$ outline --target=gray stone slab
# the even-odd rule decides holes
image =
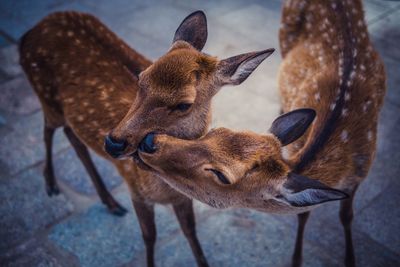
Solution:
[[[2,35],[0,33],[0,48],[6,47],[10,45],[11,45],[11,42],[7,39],[9,38],[6,38]]]
[[[394,9],[399,7],[400,5],[397,1],[393,1],[373,0],[367,0],[363,1],[366,20],[368,24],[374,23],[387,13]]]
[[[41,230],[68,215],[72,210],[72,206],[62,194],[52,198],[48,197],[45,191],[44,181],[40,169],[32,168],[15,177],[2,178],[0,182],[0,194],[1,198],[0,207],[0,248],[1,254],[27,238],[33,235],[36,231]]]
[[[338,216],[333,217],[328,221],[320,221],[316,215],[312,213],[306,227],[305,236],[305,240],[334,256],[341,266],[344,260],[345,244],[343,230],[339,220]],[[364,232],[359,226],[359,221],[363,219],[356,213],[353,226],[353,240],[357,266],[369,266],[373,267],[378,266],[399,266],[400,262],[399,256],[381,244],[371,239],[369,232]],[[297,221],[292,217],[293,222]]]
[[[198,225],[198,236],[210,265],[213,266],[288,266],[290,262],[292,251],[294,244],[294,231],[278,220],[270,215],[247,210],[226,210],[210,217]],[[194,266],[195,262],[189,247],[186,241],[182,235],[178,235],[177,237],[164,243],[160,243],[158,247],[160,253],[157,259],[157,266]],[[305,245],[304,266],[337,266],[338,262],[324,251],[306,242]]]
[[[398,26],[400,22],[399,15],[400,17],[400,9],[395,12],[381,19],[372,25],[369,26],[369,31],[372,37],[372,40],[375,46],[383,57],[386,57],[398,60],[400,59],[400,52],[396,49],[396,45],[400,36],[400,31]]]
[[[33,5],[31,1],[25,0],[20,1],[2,1],[0,5],[0,12],[3,14],[0,17],[0,28],[16,41],[18,41],[23,34],[43,18],[47,15],[53,12],[60,11],[73,10],[85,12],[89,12],[93,10],[80,2],[64,0],[48,0],[36,1]]]
[[[160,2],[159,4],[149,7],[134,11],[131,15],[131,18],[125,22],[126,29],[133,29],[142,34],[146,36],[151,36],[153,40],[157,42],[161,45],[167,49],[171,44],[176,30],[180,24],[183,19],[191,12],[187,11],[189,10],[179,9],[167,3]]]
[[[96,191],[86,170],[72,147],[71,147],[57,155],[54,160],[54,164],[55,174],[57,178],[62,180],[66,183],[76,191],[85,194],[96,194]],[[94,163],[108,189],[111,190],[122,183],[122,179],[113,165],[108,161],[98,156],[94,153],[91,153]]]
[[[0,85],[0,90],[1,94],[0,99],[0,109],[5,112],[12,115],[27,115],[39,110],[40,108],[40,104],[38,99],[26,78],[24,76],[20,76]]]
[[[173,0],[174,4],[177,6],[188,9],[192,11],[201,10],[205,12],[208,18],[215,18],[219,16],[225,15],[227,13],[240,9],[249,4],[249,2],[254,2],[256,1],[236,0],[222,0],[218,1],[208,0],[199,1],[193,0]],[[259,0],[255,2],[260,2]]]
[[[18,18],[14,18],[9,14],[5,12],[1,11],[0,22],[0,29],[4,32],[16,43],[25,31],[27,31],[29,26],[19,17]],[[13,1],[2,1],[2,3],[11,3],[15,1]]]
[[[400,211],[397,204],[400,203],[400,187],[398,182],[397,186],[391,186],[380,195],[361,213],[356,221],[355,227],[369,234],[370,237],[385,246],[399,255],[400,255],[400,237],[397,230],[400,228],[400,224],[398,220],[400,217]],[[400,264],[400,257],[398,261]]]
[[[243,85],[244,86],[230,87],[223,87],[213,100],[213,110],[214,110],[212,123],[212,127],[224,127],[236,130],[249,130],[264,134],[266,134],[271,122],[279,114],[279,102],[273,100],[277,98],[277,92],[272,88],[265,88],[265,94],[260,96],[251,92],[247,85],[253,83],[251,75]],[[267,97],[272,94],[271,98]],[[260,114],[265,114],[261,116]]]
[[[79,266],[77,259],[73,255],[53,246],[46,240],[34,238],[27,242],[0,256],[0,266],[15,267],[23,266],[60,267],[58,266],[70,267]]]
[[[167,52],[170,47],[170,43],[164,42],[160,42],[156,40],[150,36],[136,31],[136,30],[129,27],[121,28],[119,36],[131,47],[135,50],[140,53],[144,56],[154,61]],[[171,37],[172,35],[174,33],[171,33]]]
[[[226,26],[230,28],[231,31],[236,31],[242,33],[249,40],[253,40],[263,44],[267,47],[279,47],[278,38],[277,38],[280,25],[280,14],[281,4],[276,1],[269,1],[268,4],[261,5],[256,3],[254,4],[248,4],[247,6],[240,9],[226,14],[222,16],[218,16],[217,20]]]
[[[399,29],[400,21],[400,9],[398,11],[380,20],[376,23],[369,27],[371,34],[372,40],[375,47],[380,54],[384,62],[387,76],[387,92],[386,101],[388,101],[400,105],[400,94],[398,88],[398,84],[400,83],[400,79],[398,73],[399,68],[400,70],[400,53],[397,48],[398,44],[398,40],[400,40],[400,27]]]
[[[75,216],[59,224],[52,229],[48,238],[58,246],[63,248],[77,256],[82,266],[117,266],[132,260],[138,260],[145,257],[144,248],[140,228],[135,214],[133,214],[131,201],[128,193],[124,192],[117,195],[117,198],[123,206],[130,210],[124,217],[117,217],[109,214],[102,204],[96,204],[83,213]],[[160,240],[165,238],[178,231],[179,227],[174,215],[170,209],[163,206],[157,206],[156,211],[157,235]],[[161,256],[156,251],[156,257]]]
[[[19,64],[19,54],[17,45],[14,44],[0,49],[0,63],[1,61],[0,68],[1,72],[8,76],[10,78],[12,78],[22,73],[22,69]]]
[[[98,16],[108,23],[112,28],[115,26],[122,26],[118,24],[121,19],[127,22],[132,19],[136,11],[141,10],[145,8],[155,8],[160,5],[166,5],[166,4],[171,6],[172,0],[166,0],[162,1],[154,0],[143,1],[137,0],[118,0],[111,2],[112,1],[101,0],[95,2],[88,0],[79,1],[88,8],[90,12]],[[114,27],[117,29],[120,27]]]
[[[12,129],[0,138],[0,161],[8,170],[10,174],[14,174],[32,165],[43,161],[45,153],[43,138],[43,117],[42,112],[36,112],[36,113],[23,117],[15,121],[9,122],[8,126]],[[61,131],[57,131],[54,140],[54,145],[53,154],[69,146],[68,140],[64,136]]]

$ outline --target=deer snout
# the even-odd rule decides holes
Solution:
[[[156,148],[154,144],[154,138],[155,134],[154,133],[150,133],[146,135],[139,144],[138,148],[140,152],[142,152],[150,154],[154,153],[156,150]]]
[[[105,137],[105,141],[104,146],[107,153],[114,158],[117,158],[124,154],[125,153],[123,153],[126,148],[128,144],[126,141],[127,140],[120,140],[113,138],[110,134]]]

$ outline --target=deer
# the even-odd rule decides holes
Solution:
[[[216,208],[236,207],[253,209],[264,212],[298,215],[298,229],[291,266],[302,266],[302,246],[305,227],[311,210],[329,201],[340,201],[339,217],[344,229],[345,241],[345,267],[355,266],[355,258],[352,238],[353,202],[357,188],[367,175],[375,155],[378,119],[386,89],[386,80],[384,66],[378,54],[372,46],[364,19],[361,1],[286,1],[282,13],[282,25],[279,36],[283,60],[280,67],[278,83],[280,90],[283,114],[274,120],[268,134],[258,134],[250,131],[238,132],[223,128],[213,129],[204,136],[196,140],[187,140],[161,133],[148,133],[139,146],[139,157],[161,179],[173,188],[190,198],[195,199]]]
[[[138,156],[138,147],[142,139],[149,133],[154,132],[163,133],[185,139],[195,139],[207,133],[211,118],[211,99],[225,85],[237,85],[245,81],[263,60],[273,53],[274,49],[246,53],[220,60],[215,57],[202,52],[208,35],[206,15],[201,11],[193,12],[184,19],[175,32],[171,46],[167,52],[157,60],[153,62],[131,48],[95,17],[89,14],[67,11],[54,13],[47,16],[22,37],[19,45],[20,63],[41,103],[44,117],[44,140],[46,151],[44,174],[46,189],[49,196],[56,195],[60,192],[54,173],[52,158],[52,142],[54,131],[58,128],[63,128],[64,132],[87,171],[95,187],[100,198],[112,214],[121,215],[126,214],[126,209],[119,204],[108,191],[89,154],[88,148],[111,162],[118,170],[129,189],[132,201],[141,229],[146,251],[146,260],[149,267],[154,266],[154,250],[156,239],[156,230],[154,208],[155,204],[172,205],[179,224],[191,248],[198,266],[208,266],[207,262],[196,234],[194,213],[192,200],[172,188],[152,173]]]

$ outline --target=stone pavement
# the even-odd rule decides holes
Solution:
[[[46,14],[58,10],[79,10],[95,14],[133,47],[152,59],[156,59],[168,49],[176,28],[184,17],[194,10],[203,9],[208,16],[209,38],[204,51],[221,58],[244,52],[278,46],[278,34],[281,4],[279,0],[262,1],[250,0],[196,1],[173,0],[158,1],[123,0],[119,1],[27,0],[1,0],[0,6],[0,266],[145,266],[145,254],[138,223],[131,207],[127,189],[114,169],[104,160],[96,157],[96,164],[112,192],[129,209],[129,213],[121,218],[109,215],[98,199],[86,173],[61,131],[57,133],[54,150],[56,171],[62,191],[59,196],[50,198],[45,193],[42,173],[44,153],[42,138],[42,115],[39,104],[18,64],[17,39]],[[400,163],[400,92],[397,88],[400,84],[400,1],[365,0],[365,8],[368,25],[374,43],[384,59],[388,76],[388,92],[380,120],[377,158],[367,179],[361,186],[356,198],[354,237],[358,266],[400,266]],[[216,210],[196,202],[198,234],[211,266],[287,266],[290,261],[296,230],[296,218],[292,216],[277,216],[246,210]],[[223,88],[215,99],[213,125],[239,129],[249,129],[260,133],[266,131],[279,110],[276,79],[280,58],[279,51],[266,60],[245,83],[235,88]],[[344,254],[344,238],[337,214],[338,204],[332,202],[313,212],[306,229],[304,266],[341,266]],[[157,266],[194,266],[194,260],[170,207],[158,206],[157,211],[158,240],[156,250]]]

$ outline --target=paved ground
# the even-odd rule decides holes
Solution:
[[[111,216],[99,202],[87,175],[62,133],[57,134],[55,154],[56,171],[63,194],[49,199],[45,193],[41,170],[43,166],[42,115],[38,103],[17,63],[16,40],[30,27],[46,14],[56,10],[74,9],[94,13],[132,46],[154,60],[167,50],[176,28],[185,16],[196,9],[204,9],[209,19],[209,38],[205,51],[213,55],[225,57],[244,52],[278,46],[277,36],[281,5],[278,0],[272,1],[225,0],[221,1],[143,1],[133,0],[111,1],[82,1],[62,0],[20,1],[2,0],[0,6],[0,266],[144,266],[144,249],[137,220],[131,208],[127,216],[120,218]],[[368,178],[362,185],[357,196],[354,229],[354,236],[358,266],[400,266],[400,177],[400,90],[400,51],[398,47],[400,40],[400,2],[365,0],[365,8],[370,32],[375,45],[384,59],[388,75],[388,91],[379,126],[379,147],[376,160]],[[285,266],[289,263],[295,236],[295,217],[272,216],[247,210],[229,210],[219,211],[196,203],[198,233],[211,266]],[[214,102],[214,125],[265,132],[279,109],[276,82],[276,76],[280,59],[279,51],[270,58],[242,85],[235,88],[224,88]],[[337,214],[338,205],[333,203],[313,212],[306,231],[305,250],[305,266],[342,266],[344,241]],[[170,208],[159,206],[157,210],[158,239],[156,252],[157,266],[194,266],[194,260]],[[130,208],[129,195],[120,178],[108,163],[96,157],[97,165],[114,195]]]

